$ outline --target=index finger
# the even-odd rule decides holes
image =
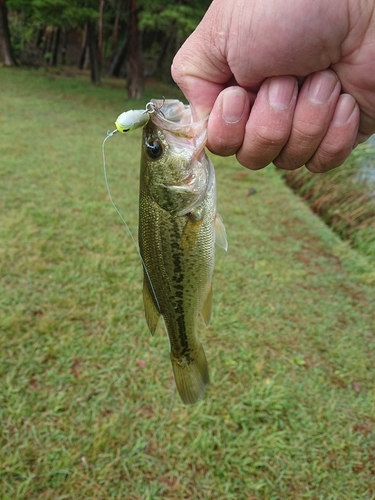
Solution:
[[[172,77],[182,91],[192,107],[193,117],[198,120],[203,118],[210,113],[217,98],[223,89],[228,86],[233,76],[232,72],[226,60],[223,56],[213,40],[208,40],[208,35],[206,30],[202,29],[200,24],[181,47],[175,56],[172,64],[171,71]]]

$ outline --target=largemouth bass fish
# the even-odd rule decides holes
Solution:
[[[201,398],[209,381],[208,365],[204,351],[197,334],[200,314],[207,327],[210,321],[212,305],[212,277],[214,266],[214,241],[226,249],[227,245],[224,225],[216,211],[215,173],[212,163],[205,153],[207,118],[193,123],[190,108],[177,100],[151,100],[150,120],[143,129],[140,181],[139,220],[139,244],[144,267],[143,299],[146,319],[151,333],[155,332],[160,316],[163,316],[170,344],[170,354],[176,384],[182,400],[185,404],[193,404]]]

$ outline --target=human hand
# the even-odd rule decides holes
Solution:
[[[363,142],[375,132],[375,0],[329,0],[231,0],[214,0],[202,21],[175,56],[172,67],[172,76],[184,93],[198,119],[210,113],[208,125],[208,147],[212,152],[223,156],[235,154],[240,163],[251,169],[259,169],[272,162],[279,168],[294,169],[304,165],[313,172],[322,172],[341,165],[358,143]]]

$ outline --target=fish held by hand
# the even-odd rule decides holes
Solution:
[[[182,400],[185,404],[194,404],[202,397],[209,382],[209,375],[206,357],[197,333],[200,315],[208,327],[212,308],[212,277],[214,266],[214,242],[227,249],[225,226],[216,211],[216,191],[214,167],[205,152],[207,118],[193,123],[190,107],[177,100],[151,100],[150,118],[143,130],[140,179],[139,218],[139,246],[144,265],[143,298],[146,318],[151,334],[155,332],[159,318],[163,317],[169,340],[171,360],[176,384]]]

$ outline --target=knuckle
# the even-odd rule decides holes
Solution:
[[[273,162],[276,167],[283,170],[295,170],[303,166],[304,162],[297,159],[292,155],[294,154],[289,154],[291,155],[277,157]]]
[[[319,127],[316,126],[307,131],[295,129],[292,131],[291,136],[286,145],[278,157],[274,160],[274,164],[279,168],[286,170],[294,170],[299,168],[304,165],[306,161],[312,157],[318,147],[321,140],[321,131]]]
[[[323,137],[327,127],[324,129],[322,129],[321,124],[309,123],[308,124],[304,123],[304,124],[294,126],[291,135],[296,143],[309,145],[311,148],[311,143],[320,142],[321,138]]]
[[[244,137],[244,133],[243,129],[234,129],[229,135],[226,130],[213,133],[209,130],[207,140],[207,146],[212,153],[222,156],[229,156],[235,154],[239,149],[242,145]]]
[[[210,140],[207,144],[208,149],[214,154],[221,156],[230,156],[234,154],[239,150],[240,144],[227,143],[226,141],[218,139],[214,141]]]
[[[288,135],[284,129],[278,128],[274,128],[267,126],[259,125],[254,128],[253,132],[253,136],[252,140],[260,146],[267,147],[272,147],[276,149],[278,147],[282,147],[285,143],[287,141]]]
[[[316,152],[306,166],[311,170],[318,172],[323,172],[339,166],[343,163],[350,154],[353,148],[356,137],[356,129],[352,127],[347,127],[343,130],[332,128],[328,130],[327,134],[320,144]]]
[[[288,137],[285,132],[279,128],[273,128],[268,126],[258,125],[245,135],[244,143],[237,153],[237,159],[240,164],[252,170],[257,170],[263,168],[272,162],[279,153],[286,142]]]
[[[243,166],[251,170],[259,170],[265,167],[269,164],[269,162],[259,161],[255,161],[255,159],[251,158],[244,158],[239,154],[237,154],[236,157],[238,162]]]
[[[322,149],[317,152],[310,161],[306,163],[306,167],[311,170],[317,173],[322,173],[332,169],[338,167],[343,164],[351,152],[351,148],[346,147],[340,150],[334,149],[336,150],[329,151]]]
[[[172,62],[171,69],[171,75],[173,80],[177,83],[183,81],[184,77],[185,77],[185,73],[184,69],[185,67],[181,60],[181,55],[177,54],[174,58]]]

